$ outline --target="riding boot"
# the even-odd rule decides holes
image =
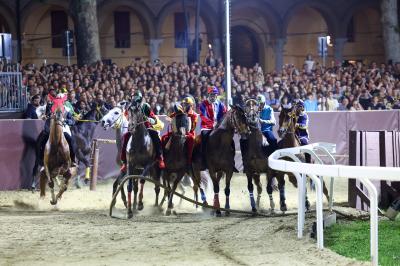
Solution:
[[[157,132],[157,131],[149,129],[149,134],[153,142],[156,154],[156,158],[158,162],[158,166],[160,169],[164,169],[165,168],[165,164],[163,158],[161,143],[159,136]]]
[[[72,138],[69,134],[64,132],[64,136],[67,142],[68,142],[70,154],[71,163],[71,167],[76,167],[75,156],[74,148],[72,144]]]
[[[231,146],[234,153],[232,165],[233,165],[233,172],[235,173],[239,173],[239,172],[235,165],[235,158],[236,152],[235,145],[234,141],[232,141]]]
[[[186,138],[187,154],[187,168],[190,169],[191,167],[192,161],[192,157],[194,145],[195,138],[193,134],[189,133]]]

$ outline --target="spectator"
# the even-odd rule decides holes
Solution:
[[[327,111],[336,111],[339,105],[338,100],[333,97],[333,92],[331,91],[328,92],[327,105]]]
[[[358,100],[361,105],[362,106],[364,110],[368,110],[371,103],[372,96],[371,95],[368,90],[364,89],[361,93],[361,94]]]
[[[343,101],[339,104],[338,111],[348,111],[349,109],[349,101],[347,97],[345,97],[341,100]]]
[[[40,106],[40,102],[41,98],[39,95],[34,95],[31,99],[31,101],[28,105],[24,115],[24,118],[29,119],[38,119],[37,112],[36,114],[36,109]]]
[[[318,111],[318,104],[316,100],[314,100],[314,97],[312,93],[308,93],[307,95],[307,99],[304,102],[305,111],[307,112],[314,111]]]
[[[368,106],[368,110],[382,110],[386,109],[385,105],[380,102],[379,103],[379,98],[376,96],[375,95],[372,99],[372,101],[369,107]]]
[[[364,110],[360,103],[356,100],[354,100],[350,108],[350,111],[359,111]]]

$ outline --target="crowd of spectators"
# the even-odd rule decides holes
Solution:
[[[206,97],[207,87],[211,85],[217,86],[220,91],[220,98],[226,98],[224,77],[225,71],[224,64],[210,53],[202,65],[197,63],[189,65],[178,63],[166,64],[158,60],[151,63],[138,60],[133,61],[129,66],[123,67],[113,64],[109,65],[99,62],[91,66],[65,66],[57,64],[49,65],[44,65],[38,68],[32,65],[28,65],[23,68],[23,82],[27,85],[28,91],[34,105],[45,104],[46,96],[50,89],[63,90],[68,94],[69,101],[78,109],[85,109],[94,102],[103,102],[109,109],[122,100],[129,100],[132,94],[139,90],[143,93],[145,99],[156,114],[166,114],[174,103],[180,101],[183,97],[191,95],[198,103]],[[306,111],[327,111],[400,109],[400,64],[389,65],[383,64],[378,65],[374,62],[368,65],[359,62],[342,66],[323,67],[317,63],[309,64],[312,59],[307,58],[303,68],[299,69],[292,65],[285,65],[280,72],[265,73],[258,64],[251,68],[233,66],[232,89],[233,104],[243,104],[247,98],[262,94],[266,97],[268,103],[275,111],[279,111],[282,104],[297,99],[304,99]]]

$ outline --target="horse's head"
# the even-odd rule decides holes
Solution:
[[[256,126],[258,123],[259,119],[259,115],[260,111],[258,102],[254,99],[248,99],[245,103],[245,112],[248,122],[251,126]]]
[[[123,108],[117,105],[117,106],[112,109],[102,118],[101,123],[102,127],[106,130],[109,128],[120,128],[122,125],[123,120],[124,112]]]
[[[231,105],[231,109],[228,113],[227,115],[229,116],[231,126],[241,135],[246,135],[250,133],[250,129],[248,123],[248,119],[245,112],[243,108],[238,105]]]
[[[172,130],[173,134],[181,136],[185,136],[188,131],[190,130],[191,126],[190,124],[191,122],[186,113],[178,113],[174,118],[172,122]]]
[[[282,109],[279,115],[279,127],[278,131],[279,137],[283,138],[284,135],[289,132],[293,134],[295,130],[295,126],[297,119],[296,108],[291,105],[290,105],[283,108]]]
[[[52,113],[51,118],[52,119],[56,122],[57,125],[62,126],[63,126],[64,120],[64,113],[62,109],[58,107],[58,108],[55,109],[54,113]]]
[[[145,123],[145,118],[140,104],[135,101],[132,101],[127,110],[128,110],[128,122],[129,120],[128,128],[130,132],[134,131],[137,126]]]

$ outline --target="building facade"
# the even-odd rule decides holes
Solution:
[[[294,64],[301,67],[307,54],[311,54],[316,61],[322,61],[318,54],[318,44],[317,40],[319,36],[330,36],[331,42],[328,49],[327,64],[344,60],[362,60],[366,63],[373,61],[384,62],[384,52],[379,0],[233,0],[231,5],[232,63],[248,66],[258,63],[268,70],[278,69],[284,64]],[[133,60],[159,58],[165,62],[186,62],[195,36],[196,0],[98,0],[97,11],[100,43],[102,59],[111,61],[121,65],[127,65]],[[33,63],[37,65],[56,62],[66,64],[67,60],[62,51],[63,42],[62,34],[65,30],[74,28],[66,0],[0,0],[0,32],[8,32],[12,34],[15,48],[18,44],[18,27],[21,34],[21,55],[22,63]],[[224,0],[201,0],[200,17],[201,61],[205,58],[210,46],[218,57],[222,55],[224,47]],[[185,17],[183,1],[185,5],[188,31],[185,31]],[[71,63],[76,62],[76,57],[71,57]]]

